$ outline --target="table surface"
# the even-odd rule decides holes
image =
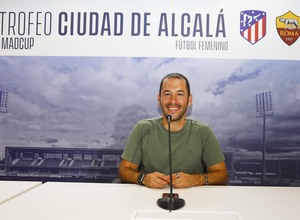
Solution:
[[[38,186],[42,184],[41,182],[34,182],[8,181],[0,181],[0,205],[28,191],[33,189]]]
[[[300,187],[257,187],[235,186],[208,186],[196,187],[185,189],[174,189],[174,193],[179,193],[179,196],[185,200],[186,204],[183,208],[170,212],[159,208],[156,203],[157,199],[161,197],[163,193],[167,193],[170,189],[150,189],[146,187],[132,184],[110,184],[88,183],[60,183],[50,182],[38,186],[0,205],[1,218],[13,220],[18,219],[44,220],[51,219],[75,220],[90,219],[131,219],[201,219],[194,217],[198,215],[191,216],[191,213],[219,214],[224,215],[232,213],[239,217],[233,219],[252,220],[266,220],[299,219]],[[205,219],[216,219],[211,215]]]

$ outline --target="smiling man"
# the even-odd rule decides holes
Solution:
[[[122,155],[122,160],[119,169],[119,176],[122,182],[141,184],[151,188],[163,188],[169,185],[170,181],[168,155],[169,151],[168,144],[168,123],[167,116],[171,115],[171,121],[170,125],[172,145],[172,167],[173,171],[172,178],[173,187],[178,188],[184,188],[203,185],[223,185],[227,183],[227,171],[222,151],[216,137],[210,127],[200,122],[190,119],[186,117],[188,107],[192,105],[192,96],[188,79],[183,75],[179,73],[172,73],[167,75],[162,79],[159,90],[158,101],[162,111],[162,116],[155,118],[142,120],[137,123],[132,131]]]

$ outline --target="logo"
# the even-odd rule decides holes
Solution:
[[[243,38],[244,38],[253,45],[263,38],[266,34],[266,12],[262,11],[254,10],[248,10],[244,11],[240,11],[240,33]]]
[[[277,31],[280,37],[286,44],[290,46],[298,40],[300,33],[300,17],[299,17],[291,12],[292,11],[288,11],[288,12],[280,16],[276,17],[276,25]]]

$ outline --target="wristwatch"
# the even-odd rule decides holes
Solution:
[[[145,173],[141,173],[141,175],[140,173],[137,180],[138,182],[138,184],[143,185],[143,183],[142,183],[144,179],[146,174]]]
[[[204,182],[205,180],[204,184],[207,185],[208,185],[208,176],[206,174],[202,174],[203,178],[204,176]]]

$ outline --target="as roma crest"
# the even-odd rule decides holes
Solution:
[[[294,14],[290,11],[288,11],[288,12],[280,16],[276,17],[276,25],[277,31],[280,37],[286,44],[290,46],[298,40],[300,33],[300,17]]]
[[[252,44],[256,43],[263,38],[266,34],[266,12],[257,10],[246,10],[240,12],[240,33],[242,37],[243,37]]]

